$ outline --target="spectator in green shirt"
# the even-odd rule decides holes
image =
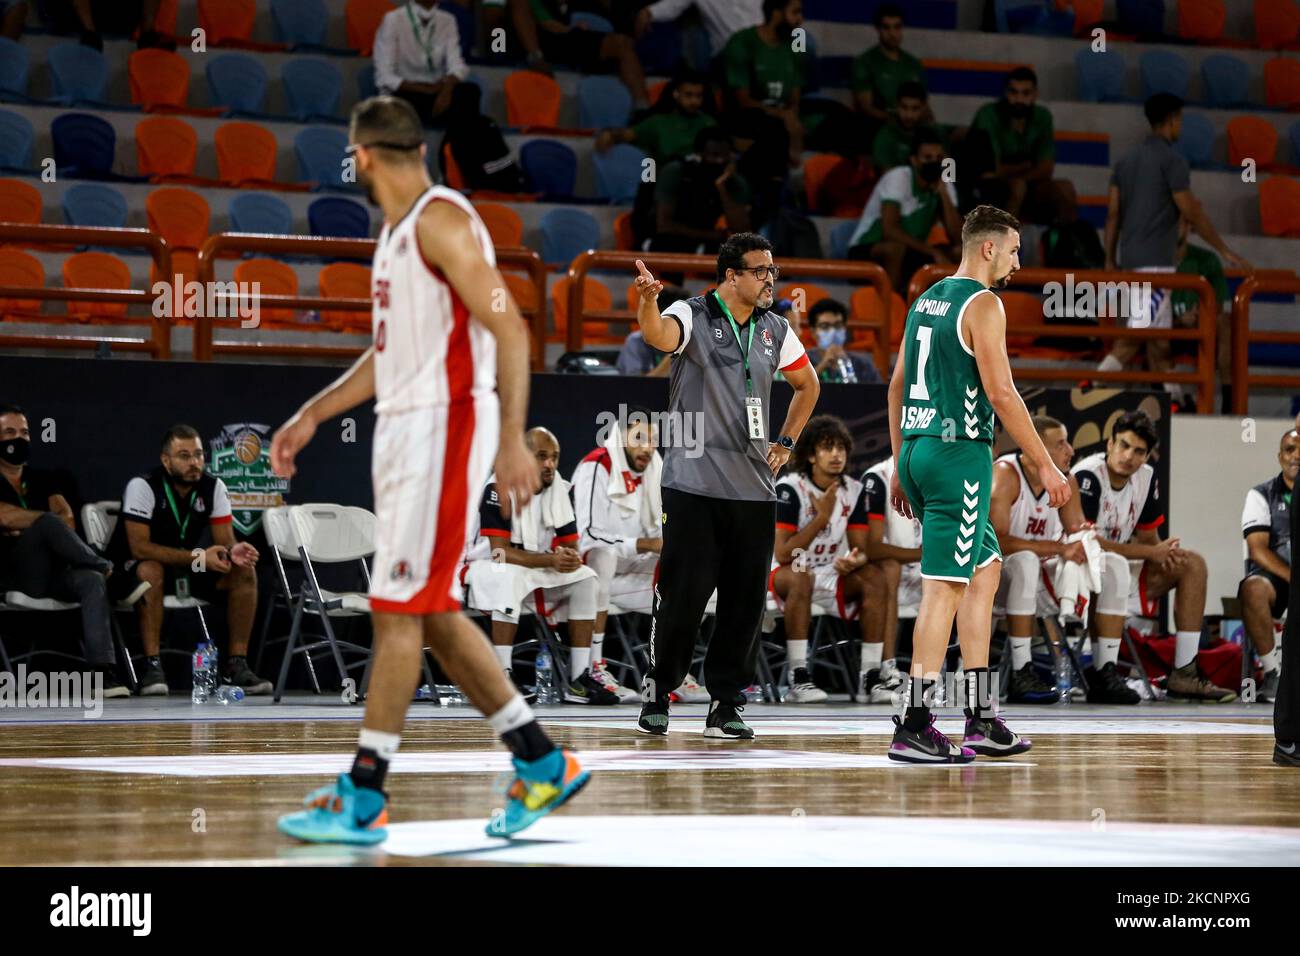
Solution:
[[[1229,386],[1231,371],[1231,300],[1224,270],[1220,259],[1213,251],[1189,242],[1191,223],[1185,216],[1180,216],[1176,257],[1178,273],[1204,276],[1213,288],[1216,302],[1217,342],[1216,367],[1224,394],[1222,407],[1225,411],[1230,408]],[[1172,290],[1171,301],[1173,319],[1180,326],[1194,329],[1199,323],[1199,298],[1194,290]],[[1188,340],[1172,341],[1172,355],[1197,355],[1198,343]]]
[[[920,83],[908,81],[899,88],[895,109],[889,120],[875,134],[872,150],[872,158],[877,172],[881,173],[896,166],[907,164],[911,155],[914,136],[922,126],[929,111],[926,90]]]
[[[1076,195],[1072,182],[1052,179],[1055,162],[1054,127],[1051,112],[1037,104],[1038,89],[1036,74],[1026,66],[1008,73],[1003,98],[980,108],[972,121],[971,132],[982,131],[989,139],[995,166],[984,178],[1005,181],[1007,192],[1005,201],[999,204],[1009,213],[1022,221],[1044,224],[1068,224],[1076,219]]]
[[[703,130],[697,137],[694,154],[668,164],[660,173],[655,193],[656,230],[650,242],[650,249],[654,251],[715,253],[728,232],[744,232],[750,229],[751,190],[743,175],[737,171],[731,138],[722,129],[715,127]]]
[[[857,57],[851,65],[850,84],[856,109],[877,123],[884,123],[890,118],[889,111],[895,108],[901,87],[908,82],[924,84],[924,68],[920,60],[903,50],[903,18],[901,9],[894,3],[884,3],[877,8],[874,21],[878,34],[878,44]]]
[[[648,95],[643,69],[636,51],[634,38],[625,33],[602,33],[588,29],[583,25],[572,25],[570,21],[576,6],[567,0],[509,0],[509,11],[516,35],[524,49],[529,68],[547,73],[551,72],[550,62],[558,62],[587,73],[599,72],[609,65],[616,66],[620,78],[631,94],[636,108],[648,106]]]
[[[596,134],[595,149],[603,153],[618,143],[633,143],[655,160],[656,166],[661,167],[692,152],[696,138],[701,131],[718,124],[715,118],[703,111],[706,89],[704,75],[692,69],[679,73],[661,95],[656,111],[631,127],[602,129]]]

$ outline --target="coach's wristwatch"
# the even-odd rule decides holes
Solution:
[[[794,439],[785,435],[783,435],[778,438],[777,443],[788,451],[792,450],[795,444]]]

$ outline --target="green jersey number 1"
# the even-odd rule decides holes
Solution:
[[[926,383],[925,374],[926,366],[930,353],[932,328],[928,326],[917,326],[916,331],[916,338],[919,345],[919,351],[916,369],[916,381],[910,386],[909,399],[913,400],[930,401],[930,395]]]

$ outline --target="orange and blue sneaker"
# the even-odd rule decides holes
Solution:
[[[488,836],[507,838],[523,830],[548,813],[562,805],[581,790],[590,779],[590,773],[582,768],[573,752],[558,747],[543,757],[531,762],[513,758],[515,775],[503,789],[506,796],[506,805],[502,811],[495,812],[486,829]]]
[[[358,788],[348,773],[342,773],[334,783],[310,793],[304,802],[308,809],[279,817],[277,826],[281,833],[307,842],[373,845],[384,841],[387,836],[387,799],[381,792],[367,788]]]

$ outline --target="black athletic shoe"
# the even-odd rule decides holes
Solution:
[[[1109,662],[1099,670],[1089,667],[1084,671],[1088,686],[1087,703],[1133,705],[1138,704],[1141,699],[1139,694],[1130,688],[1121,676],[1113,662]]]
[[[754,731],[742,720],[741,713],[744,707],[714,699],[711,704],[703,736],[712,738],[735,739],[753,739]]]
[[[1275,702],[1279,691],[1280,669],[1265,673],[1256,697],[1257,701],[1263,703]]]
[[[976,718],[967,710],[964,737],[961,747],[971,750],[980,755],[995,757],[1012,756],[1029,750],[1033,742],[1027,738],[1023,738],[1008,728],[1001,717],[985,718]]]
[[[103,686],[102,695],[104,699],[125,698],[130,697],[130,689],[119,680],[115,666],[101,666],[97,669],[103,676]]]
[[[896,761],[925,764],[963,764],[973,762],[976,757],[976,752],[967,747],[955,745],[935,727],[935,717],[931,714],[927,727],[919,731],[909,730],[897,714],[893,718],[896,728],[888,753],[889,758]]]
[[[656,700],[642,703],[640,714],[637,725],[637,731],[650,735],[663,736],[667,734],[669,722],[669,702]]]
[[[513,673],[512,669],[508,668],[505,671],[506,676],[526,703],[531,706],[535,704],[537,700],[537,695],[535,689],[531,689],[520,682]]]
[[[242,689],[246,697],[270,694],[274,688],[272,682],[256,675],[248,665],[246,658],[239,656],[232,656],[228,662],[224,683],[236,686]]]
[[[1044,683],[1037,675],[1031,661],[1019,669],[1011,672],[1008,695],[1008,702],[1022,704],[1052,704],[1058,700],[1057,691]]]
[[[137,692],[140,696],[167,696],[169,691],[165,674],[160,666],[149,666],[139,679],[139,688]]]
[[[619,703],[618,697],[593,677],[588,669],[580,675],[565,687],[562,698],[563,702],[604,706],[615,705]]]
[[[1273,754],[1273,762],[1281,766],[1300,767],[1300,746],[1295,741],[1285,742],[1277,740]]]

